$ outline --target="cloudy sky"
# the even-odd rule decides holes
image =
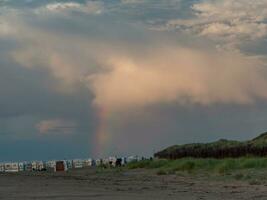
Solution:
[[[0,160],[19,160],[69,158],[115,155],[150,155],[154,152],[170,145],[191,142],[207,142],[222,138],[244,140],[249,139],[267,130],[267,0],[102,0],[76,0],[71,1],[39,0],[0,0]]]

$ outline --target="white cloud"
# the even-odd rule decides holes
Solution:
[[[153,6],[158,5],[162,5],[160,6],[166,5],[164,6],[169,5],[174,5],[172,4],[180,2],[183,0],[170,0],[162,2],[160,1],[151,2],[150,0],[121,0],[120,2],[124,4],[143,4],[141,3],[151,4],[152,2]]]
[[[100,14],[103,12],[104,8],[103,3],[100,1],[88,1],[84,4],[83,4],[75,2],[57,2],[48,4],[44,7],[38,8],[36,11],[36,13],[40,13],[49,12],[59,13],[73,11],[80,12],[88,14]]]
[[[182,19],[175,20],[171,20],[167,23],[166,28],[169,29],[180,30],[207,37],[214,39],[216,41],[221,41],[234,44],[235,45],[248,40],[254,40],[263,38],[267,36],[267,6],[267,0],[257,0],[253,1],[249,0],[204,0],[200,2],[193,5],[192,9],[195,15],[195,17],[191,19],[181,20]]]
[[[126,4],[134,4],[143,3],[146,1],[144,0],[121,0],[121,3]]]
[[[82,5],[78,3],[74,2],[68,2],[66,3],[53,3],[46,5],[46,8],[51,11],[59,11],[67,9],[80,9]]]

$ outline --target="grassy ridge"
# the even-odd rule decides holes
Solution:
[[[242,142],[238,141],[232,141],[223,139],[215,142],[209,143],[197,143],[181,145],[175,145],[165,149],[153,155],[158,158],[165,159],[178,159],[187,157],[202,158],[235,158],[247,156],[260,156],[262,157],[267,156],[267,133],[263,133],[258,137],[251,140]]]
[[[262,169],[267,168],[267,158],[244,157],[235,159],[231,158],[223,159],[206,159],[186,158],[175,160],[166,160],[162,159],[156,160],[146,160],[137,162],[129,163],[127,167],[130,169],[142,168],[149,169],[157,169],[159,174],[170,174],[175,173],[181,171],[185,171],[189,172],[198,171],[217,172],[221,174],[229,172],[238,170],[251,169]]]

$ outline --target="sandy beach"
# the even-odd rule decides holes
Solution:
[[[53,173],[49,172],[35,173],[3,174],[0,175],[0,199],[21,199],[25,200],[36,199],[48,200],[52,199],[59,200],[83,200],[87,199],[106,200],[116,199],[129,200],[153,200],[178,199],[185,200],[216,199],[220,200],[227,199],[245,199],[249,200],[258,199],[267,199],[267,186],[259,184],[250,184],[245,182],[216,180],[212,181],[208,178],[204,176],[188,175],[164,175],[160,176],[155,174],[154,170],[131,170],[99,172],[95,169],[83,169],[60,173]]]

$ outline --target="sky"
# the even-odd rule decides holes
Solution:
[[[103,157],[113,155],[141,155],[150,156],[155,152],[171,145],[198,142],[208,142],[220,139],[248,140],[267,130],[267,0],[96,0],[0,0],[0,161],[62,159],[66,158]]]

